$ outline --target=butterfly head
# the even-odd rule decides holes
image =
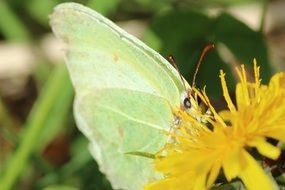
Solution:
[[[200,112],[204,114],[208,112],[209,112],[209,108],[206,102],[203,101],[200,96],[198,96],[196,92],[192,89],[194,88],[191,88],[186,91],[184,91],[181,93],[180,104],[180,109],[189,113],[195,110],[196,111]]]
[[[188,89],[190,90],[187,90],[181,93],[180,104],[180,106],[181,110],[188,111],[189,111],[193,108],[197,107],[197,103],[195,103],[195,97],[194,97],[195,95],[193,90],[192,89]]]

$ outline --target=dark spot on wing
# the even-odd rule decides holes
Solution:
[[[122,137],[123,139],[124,135],[124,129],[122,127],[118,127],[118,132],[121,138]]]
[[[69,42],[69,38],[67,36],[63,36],[61,37],[64,43],[68,44]]]
[[[117,53],[113,53],[113,60],[114,62],[118,62],[119,58],[118,54]]]

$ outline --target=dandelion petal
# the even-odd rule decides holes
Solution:
[[[254,140],[249,143],[249,145],[250,145],[257,148],[258,152],[263,155],[271,159],[276,160],[279,156],[281,152],[280,153],[280,149],[274,146],[267,142],[265,138],[260,138],[256,137]]]
[[[243,168],[240,173],[239,176],[242,180],[248,190],[258,190],[262,189],[271,190],[278,189],[277,185],[276,184],[264,171],[251,155],[245,151],[244,152],[244,156],[247,162],[246,167]]]

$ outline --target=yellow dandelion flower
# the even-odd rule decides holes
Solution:
[[[241,70],[237,70],[240,80],[236,88],[236,107],[233,103],[229,95],[225,80],[225,74],[221,71],[220,75],[224,96],[229,109],[218,113],[214,109],[204,91],[200,92],[194,89],[198,95],[209,107],[213,115],[213,119],[197,113],[191,113],[191,116],[185,112],[180,110],[176,111],[175,115],[181,119],[175,131],[171,135],[175,140],[171,143],[167,144],[154,160],[155,169],[165,175],[164,179],[153,182],[145,186],[145,190],[192,190],[209,189],[214,183],[222,170],[228,182],[237,177],[242,180],[247,189],[277,189],[276,183],[272,180],[255,159],[248,150],[253,146],[262,155],[272,159],[277,159],[280,154],[280,150],[265,140],[268,137],[285,142],[285,73],[279,73],[272,77],[269,85],[262,85],[259,76],[259,68],[254,60],[254,82],[249,82],[246,76],[245,66],[241,66]],[[197,121],[197,117],[205,119],[211,127],[208,127],[205,123]]]

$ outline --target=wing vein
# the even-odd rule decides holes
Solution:
[[[133,117],[131,117],[127,114],[123,112],[116,109],[114,109],[108,106],[105,106],[101,104],[97,104],[99,108],[100,107],[106,109],[122,116],[128,119],[128,120],[133,121],[138,123],[143,124],[149,127],[163,131],[165,131],[167,130],[157,125],[150,123],[137,119]]]

